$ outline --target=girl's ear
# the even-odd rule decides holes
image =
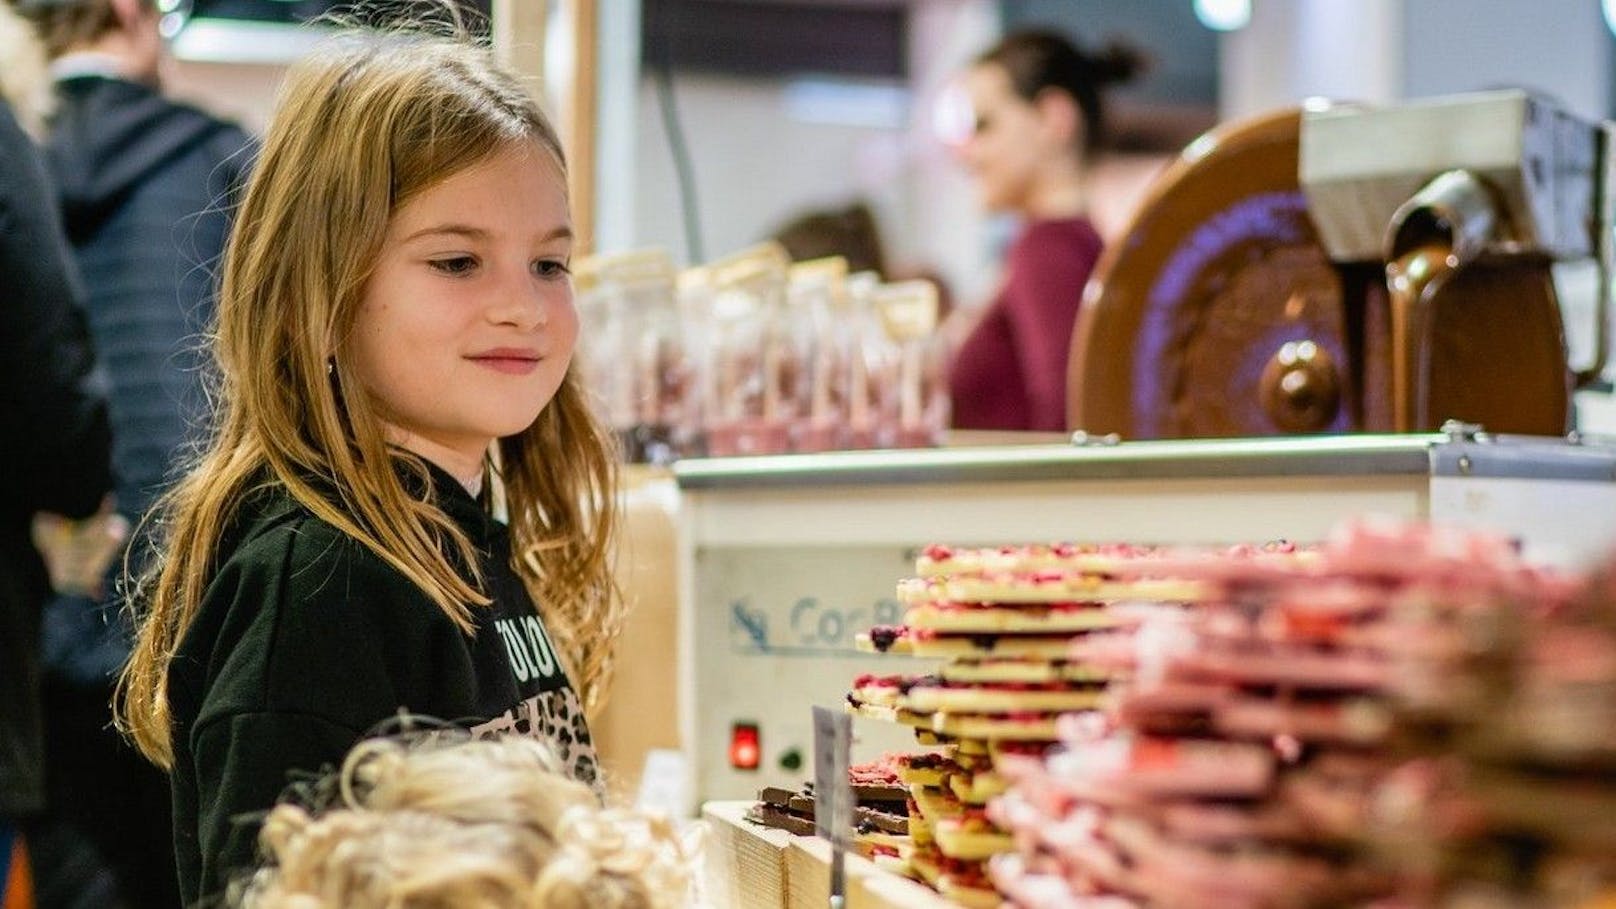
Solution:
[[[1083,140],[1083,122],[1076,100],[1066,91],[1053,88],[1044,88],[1035,98],[1033,103],[1043,128],[1056,145],[1062,147],[1081,147]]]

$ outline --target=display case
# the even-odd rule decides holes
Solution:
[[[1457,426],[1451,433],[1024,446],[693,460],[677,464],[680,604],[678,653],[680,738],[693,765],[693,802],[753,797],[761,785],[797,786],[810,772],[810,706],[840,703],[855,675],[894,671],[896,657],[861,654],[853,648],[856,633],[899,618],[893,583],[908,573],[917,547],[932,541],[982,545],[1041,540],[1215,543],[1280,539],[1315,542],[1344,520],[1374,514],[1492,528],[1518,538],[1527,556],[1548,563],[1579,563],[1616,545],[1616,448],[1559,439],[1495,437]],[[857,723],[854,760],[914,744],[907,731]]]

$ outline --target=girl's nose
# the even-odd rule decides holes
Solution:
[[[497,300],[491,308],[490,315],[494,322],[512,325],[523,330],[534,330],[544,327],[548,321],[548,306],[546,294],[550,292],[539,280],[524,270],[520,276],[503,281],[499,287]]]

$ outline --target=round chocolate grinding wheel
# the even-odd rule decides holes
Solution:
[[[1094,433],[1116,432],[1130,439],[1267,435],[1358,429],[1360,423],[1348,346],[1342,277],[1324,256],[1297,180],[1300,113],[1287,111],[1215,130],[1195,142],[1161,175],[1124,236],[1108,248],[1087,291],[1073,343],[1068,416],[1071,426]]]
[[[1106,250],[1087,289],[1074,336],[1069,378],[1068,421],[1071,428],[1132,439],[1247,436],[1346,431],[1434,430],[1449,418],[1481,424],[1496,432],[1554,435],[1564,431],[1570,410],[1571,375],[1566,365],[1561,321],[1548,261],[1526,256],[1469,262],[1427,289],[1428,317],[1422,335],[1426,376],[1416,424],[1398,428],[1393,403],[1393,333],[1384,262],[1343,265],[1328,262],[1297,181],[1300,113],[1288,111],[1220,128],[1195,141],[1158,179],[1126,232]]]

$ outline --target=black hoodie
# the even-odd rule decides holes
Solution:
[[[215,276],[228,232],[228,206],[243,183],[251,152],[250,139],[241,129],[189,106],[170,101],[148,86],[115,78],[83,75],[58,83],[59,109],[53,120],[45,154],[57,187],[64,223],[87,291],[86,308],[97,349],[109,372],[118,508],[132,519],[144,512],[169,476],[176,455],[202,425],[203,332],[213,316]]]
[[[477,550],[488,606],[472,608],[475,633],[468,637],[412,581],[361,544],[313,514],[275,481],[264,485],[240,508],[220,542],[217,567],[169,668],[167,692],[172,719],[174,832],[182,895],[187,906],[219,892],[234,874],[253,865],[257,820],[295,776],[338,766],[356,740],[402,710],[462,722],[478,735],[533,735],[550,745],[576,779],[598,785],[595,755],[583,711],[530,596],[513,570],[510,533],[445,472],[431,466],[430,490],[411,470],[401,474],[413,494],[435,503],[461,528]]]

